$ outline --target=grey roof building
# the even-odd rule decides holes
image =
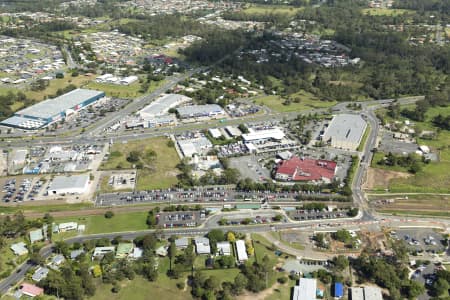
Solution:
[[[41,281],[41,280],[46,278],[49,272],[49,269],[44,267],[38,267],[38,269],[33,273],[32,277],[33,281],[37,282]]]
[[[366,121],[359,115],[351,114],[341,114],[334,117],[323,135],[322,140],[329,143],[332,147],[339,148],[347,150],[356,150],[358,147],[364,135],[367,125]]]
[[[204,105],[197,105],[185,106],[177,108],[177,110],[179,117],[183,119],[185,118],[208,117],[212,117],[225,114],[225,111],[219,105],[215,104],[208,104]]]
[[[75,175],[73,176],[58,176],[54,178],[49,187],[48,192],[50,194],[58,195],[63,194],[82,194],[86,192],[88,188],[89,182],[89,175]]]

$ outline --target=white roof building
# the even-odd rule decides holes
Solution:
[[[332,147],[339,148],[347,150],[353,150],[353,151],[357,149],[364,135],[367,125],[366,121],[359,115],[351,114],[341,114],[334,117],[323,135],[322,140],[330,143]]]
[[[264,142],[270,140],[274,140],[278,141],[282,140],[285,136],[284,132],[279,128],[275,128],[260,130],[254,130],[251,128],[249,128],[249,133],[243,134],[242,133],[242,137],[245,143],[249,143],[250,142],[255,143],[259,143]]]
[[[183,238],[177,239],[175,240],[175,244],[177,248],[186,248],[189,244],[189,239],[185,237]]]
[[[381,289],[377,287],[367,286],[363,287],[352,287],[350,290],[351,299],[354,300],[381,300],[383,299]]]
[[[208,238],[202,237],[196,237],[194,240],[195,245],[197,254],[209,254],[211,253],[210,242]]]
[[[78,224],[75,222],[68,222],[66,223],[60,223],[58,226],[59,231],[62,232],[73,230],[77,230]]]
[[[92,258],[103,257],[105,254],[116,251],[114,246],[108,246],[106,247],[96,247],[94,250],[93,255],[92,253]]]
[[[170,109],[176,106],[181,104],[193,100],[187,96],[176,94],[167,94],[157,99],[141,110],[137,114],[145,120],[151,119],[157,116],[166,115]]]
[[[49,194],[57,195],[68,194],[83,194],[88,191],[89,183],[89,175],[75,175],[73,176],[58,176],[53,179],[48,190]]]
[[[28,254],[28,249],[27,251],[26,244],[23,242],[18,242],[20,243],[12,244],[10,248],[12,250],[15,255],[19,256],[23,255]]]
[[[138,77],[133,75],[134,76],[130,76],[122,78],[119,82],[121,85],[129,85],[138,80]]]
[[[299,285],[294,287],[292,300],[316,300],[317,287],[317,283],[316,279],[308,278],[300,278]]]
[[[226,241],[222,241],[224,242],[218,242],[217,245],[217,251],[220,255],[229,256],[231,255],[231,247],[230,242]]]
[[[247,256],[245,241],[243,240],[237,240],[235,244],[236,244],[236,249],[237,257],[238,261],[242,263],[243,262],[248,260],[248,254]]]
[[[215,128],[210,128],[208,131],[211,136],[216,139],[221,137],[222,135],[222,134],[219,129]]]
[[[241,130],[238,127],[234,126],[226,126],[225,129],[229,135],[230,134],[233,137],[241,136],[242,134]]]

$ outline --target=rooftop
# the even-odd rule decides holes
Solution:
[[[192,99],[183,95],[175,94],[167,94],[154,101],[150,104],[137,113],[142,117],[143,115],[150,116],[156,116],[163,115],[167,113],[169,109],[184,102],[190,101]]]
[[[185,106],[177,108],[178,114],[182,117],[206,116],[212,114],[223,114],[224,110],[219,105],[215,104],[208,104],[204,105],[195,105]]]
[[[75,90],[55,98],[46,100],[38,103],[32,106],[16,112],[16,116],[29,116],[37,118],[49,118],[74,107],[88,99],[99,96],[104,95],[104,92],[94,90],[82,89],[75,89]]]
[[[276,173],[288,176],[294,181],[314,181],[321,180],[324,178],[331,180],[334,176],[337,163],[333,161],[323,160],[318,160],[307,158],[299,158],[295,156],[290,159],[281,161],[278,165]]]
[[[247,141],[262,140],[267,139],[282,140],[285,136],[284,132],[280,129],[278,128],[274,128],[255,131],[250,129],[249,128],[250,133],[242,134],[244,141],[249,142]]]
[[[84,188],[89,180],[89,176],[87,175],[76,175],[72,176],[58,176],[53,179],[50,189],[53,190],[58,190],[78,188],[80,189]]]
[[[363,118],[359,115],[351,114],[341,114],[335,116],[332,120],[327,129],[324,135],[323,140],[328,141],[329,139],[341,141],[346,141],[354,143],[359,143],[363,135],[367,124]]]
[[[300,278],[299,285],[294,287],[294,291],[293,300],[315,300],[316,298],[317,283],[316,279],[308,278]]]
[[[35,285],[27,283],[22,283],[21,285],[21,289],[22,293],[28,296],[33,297],[43,294],[44,290],[43,289],[38,287]]]

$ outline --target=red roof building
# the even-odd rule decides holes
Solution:
[[[285,181],[331,181],[335,175],[335,171],[337,163],[333,161],[323,160],[319,160],[307,158],[299,158],[295,156],[288,160],[284,160],[279,163],[276,168],[275,179]]]
[[[33,297],[41,295],[45,292],[44,291],[42,288],[40,288],[35,285],[27,283],[22,283],[20,289],[23,294],[29,296],[29,297]]]

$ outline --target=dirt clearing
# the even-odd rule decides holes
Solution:
[[[367,178],[363,186],[363,188],[367,190],[378,189],[382,188],[385,189],[389,188],[389,184],[390,180],[398,178],[407,178],[413,175],[403,172],[392,171],[374,168],[368,168]]]

